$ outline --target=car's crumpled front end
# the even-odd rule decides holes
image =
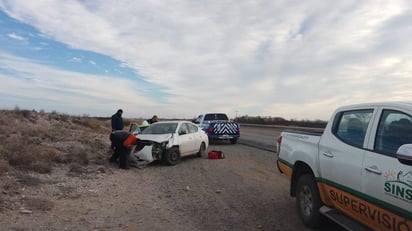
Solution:
[[[136,145],[132,148],[128,158],[129,165],[137,167],[149,164],[150,163],[157,160],[162,160],[165,151],[169,142],[168,140],[164,141],[158,140],[156,141],[152,140],[148,140],[139,138],[138,141],[137,145]]]

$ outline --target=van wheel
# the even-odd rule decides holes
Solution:
[[[308,174],[302,176],[298,179],[296,193],[296,198],[298,213],[304,224],[308,227],[312,228],[316,228],[320,226],[323,221],[324,217],[319,210],[322,204],[316,182],[313,176]]]
[[[202,142],[199,150],[196,156],[199,157],[200,157],[205,154],[206,150],[206,146],[204,142]]]
[[[178,149],[179,148],[173,147],[172,148],[166,151],[165,158],[166,163],[170,165],[175,165],[180,159],[180,153]]]

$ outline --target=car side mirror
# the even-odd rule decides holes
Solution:
[[[404,144],[399,147],[396,153],[396,158],[402,163],[408,165],[412,165],[412,144]]]
[[[179,135],[184,135],[188,133],[185,131],[179,131]]]

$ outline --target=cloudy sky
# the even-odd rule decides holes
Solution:
[[[52,111],[77,115],[110,116],[119,108],[124,109],[124,116],[131,118],[149,117],[153,114],[158,114],[160,118],[193,118],[200,112],[226,112],[231,117],[245,115],[278,116],[288,119],[328,119],[336,107],[354,103],[385,101],[412,101],[412,2],[408,0],[338,0],[334,1],[314,0],[242,0],[208,1],[172,0],[168,1],[150,0],[76,0],[71,1],[57,0],[0,0],[0,108],[7,109],[19,108]]]

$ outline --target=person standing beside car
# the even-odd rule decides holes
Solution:
[[[123,130],[124,126],[123,118],[122,117],[123,111],[122,109],[118,109],[118,111],[113,115],[112,115],[111,119],[111,123],[112,131],[121,130]]]
[[[123,130],[124,126],[123,118],[122,117],[123,111],[122,109],[118,109],[116,113],[111,116],[111,124],[112,132],[114,131]],[[112,141],[110,147],[112,151],[115,151],[115,146]],[[116,162],[117,164],[117,159],[113,160],[111,158],[110,162]]]

